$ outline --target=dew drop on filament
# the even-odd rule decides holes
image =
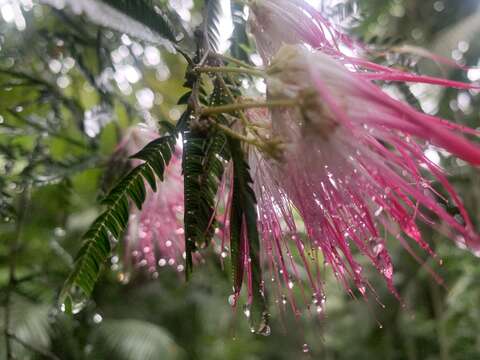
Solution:
[[[265,325],[259,332],[258,330],[258,334],[262,336],[270,336],[271,334],[271,329],[269,325]]]
[[[230,306],[234,307],[236,304],[236,296],[235,294],[231,294],[228,298],[228,302]]]
[[[249,318],[251,314],[250,309],[248,305],[244,305],[244,310],[243,308],[244,315],[248,318]]]

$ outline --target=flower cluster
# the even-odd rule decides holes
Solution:
[[[158,182],[156,193],[147,187],[147,199],[141,210],[132,207],[130,214],[129,225],[126,237],[126,251],[127,259],[132,259],[134,265],[145,268],[156,277],[158,268],[169,266],[180,272],[184,270],[183,260],[185,251],[183,220],[184,203],[183,180],[181,170],[181,149],[177,147],[165,173],[165,181]],[[119,148],[131,155],[142,149],[147,143],[159,137],[158,132],[146,127],[135,127],[126,135]],[[135,160],[132,165],[139,165],[139,161]]]
[[[478,131],[420,112],[409,105],[388,95],[379,84],[386,82],[426,83],[465,89],[479,88],[474,85],[415,74],[376,64],[365,59],[363,47],[338,30],[304,0],[256,0],[251,2],[250,28],[266,67],[267,100],[271,103],[287,99],[296,101],[297,106],[249,110],[245,115],[258,130],[252,135],[264,139],[278,139],[282,142],[281,155],[273,157],[253,146],[249,146],[248,156],[256,199],[261,239],[261,264],[268,270],[274,294],[297,313],[299,309],[296,286],[300,287],[304,302],[322,314],[325,301],[324,284],[326,266],[330,268],[349,293],[357,292],[366,297],[368,291],[375,292],[364,273],[358,254],[368,259],[384,278],[391,292],[399,297],[393,283],[394,270],[386,239],[395,239],[421,263],[413,243],[432,256],[437,256],[419,230],[420,222],[455,239],[458,245],[480,252],[480,238],[459,196],[449,182],[442,168],[426,156],[426,150],[432,147],[443,150],[476,166],[480,165],[480,146],[467,138],[478,136]],[[142,211],[132,212],[127,238],[129,254],[133,254],[137,263],[155,273],[157,266],[171,265],[182,271],[184,266],[177,261],[184,253],[183,192],[180,149],[177,149],[167,170],[164,183],[159,184],[157,193],[150,193]],[[154,136],[152,132],[135,129],[124,146],[132,153]],[[244,246],[241,255],[250,300],[254,297],[252,285],[253,270],[249,261],[248,246]],[[231,168],[226,174],[220,195],[225,193],[227,214],[232,195],[226,188],[234,182]],[[225,215],[223,234],[229,235],[228,222]],[[453,214],[444,208],[447,203],[457,211]],[[440,222],[449,226],[445,227],[434,226]],[[235,299],[241,289],[235,289]]]
[[[353,293],[352,284],[364,296],[371,287],[355,254],[359,252],[369,259],[385,279],[391,291],[398,296],[393,284],[393,266],[387,245],[387,238],[397,239],[417,260],[421,261],[411,246],[412,240],[432,256],[436,256],[420,232],[417,223],[422,222],[455,238],[457,243],[478,252],[480,248],[480,239],[458,195],[448,181],[442,169],[425,155],[427,148],[433,146],[446,151],[474,165],[480,165],[480,147],[467,139],[466,134],[479,136],[477,131],[422,113],[385,93],[373,80],[427,83],[460,88],[477,88],[473,85],[418,75],[375,64],[362,58],[362,47],[339,32],[313,8],[302,0],[260,0],[254,2],[251,26],[259,51],[267,67],[267,100],[298,99],[300,106],[296,108],[249,112],[250,121],[266,125],[273,137],[282,139],[285,144],[282,161],[277,161],[254,149],[250,149],[250,160],[258,203],[264,264],[270,269],[272,283],[277,283],[278,298],[289,298],[292,309],[298,311],[293,289],[297,279],[306,279],[319,313],[325,297],[322,287],[324,277],[322,263],[332,268],[334,274],[349,292]],[[452,215],[442,206],[448,202],[456,207],[457,213]],[[447,223],[449,230],[435,226],[438,222]],[[434,182],[443,186],[442,190],[432,187]]]

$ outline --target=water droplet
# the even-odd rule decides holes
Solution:
[[[457,214],[453,216],[455,217],[454,218],[459,224],[464,225],[465,225],[465,222],[462,216],[463,215]]]
[[[73,314],[77,314],[84,309],[88,302],[88,297],[84,294],[82,290],[76,287],[72,287],[69,292],[66,296],[64,301],[60,306],[61,311],[66,313]]]
[[[264,326],[256,333],[262,336],[270,336],[271,334],[271,329],[269,325],[266,325]]]
[[[305,353],[309,353],[310,351],[309,345],[306,343],[304,343],[302,347],[302,352]]]
[[[249,318],[251,314],[249,305],[245,304],[244,307],[243,311],[245,316],[248,318]]]
[[[164,267],[167,263],[168,262],[164,259],[162,258],[158,260],[158,264],[160,267]]]
[[[127,273],[120,272],[117,276],[118,281],[123,284],[127,284],[129,282],[130,278],[129,274]]]
[[[141,267],[145,267],[147,264],[147,260],[143,259],[139,262],[139,266]]]
[[[230,306],[234,307],[236,304],[237,298],[235,294],[231,294],[228,298],[228,302]]]
[[[94,314],[93,318],[93,322],[96,324],[98,324],[102,322],[103,321],[103,317],[99,314],[98,313]]]
[[[293,289],[294,285],[293,281],[289,280],[291,281],[288,281],[288,287],[289,289]]]
[[[54,229],[54,235],[58,237],[64,237],[66,235],[66,231],[62,228],[60,227],[58,227]]]
[[[221,256],[224,260],[228,255],[227,252],[223,251],[221,252]]]
[[[366,289],[365,285],[362,285],[358,286],[358,289],[361,294],[364,295],[366,294]]]

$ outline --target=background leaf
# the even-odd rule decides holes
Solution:
[[[39,0],[43,3],[62,9],[66,4],[70,7],[74,13],[86,15],[90,21],[98,25],[126,33],[132,36],[149,42],[162,44],[172,51],[174,50],[173,44],[177,41],[174,29],[168,18],[158,6],[153,6],[153,1],[143,0],[83,0],[79,1],[73,0]]]
[[[99,326],[94,335],[96,339],[97,347],[103,349],[98,355],[123,360],[155,360],[161,358],[167,360],[180,359],[182,354],[181,350],[175,343],[171,337],[165,330],[158,326],[149,322],[132,319],[126,319],[118,320],[110,319],[102,322]]]

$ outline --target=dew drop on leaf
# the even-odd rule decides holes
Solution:
[[[79,313],[84,309],[88,302],[88,298],[82,291],[78,290],[72,290],[69,295],[68,295],[60,306],[60,310],[65,313],[70,314],[74,314],[74,315]]]

